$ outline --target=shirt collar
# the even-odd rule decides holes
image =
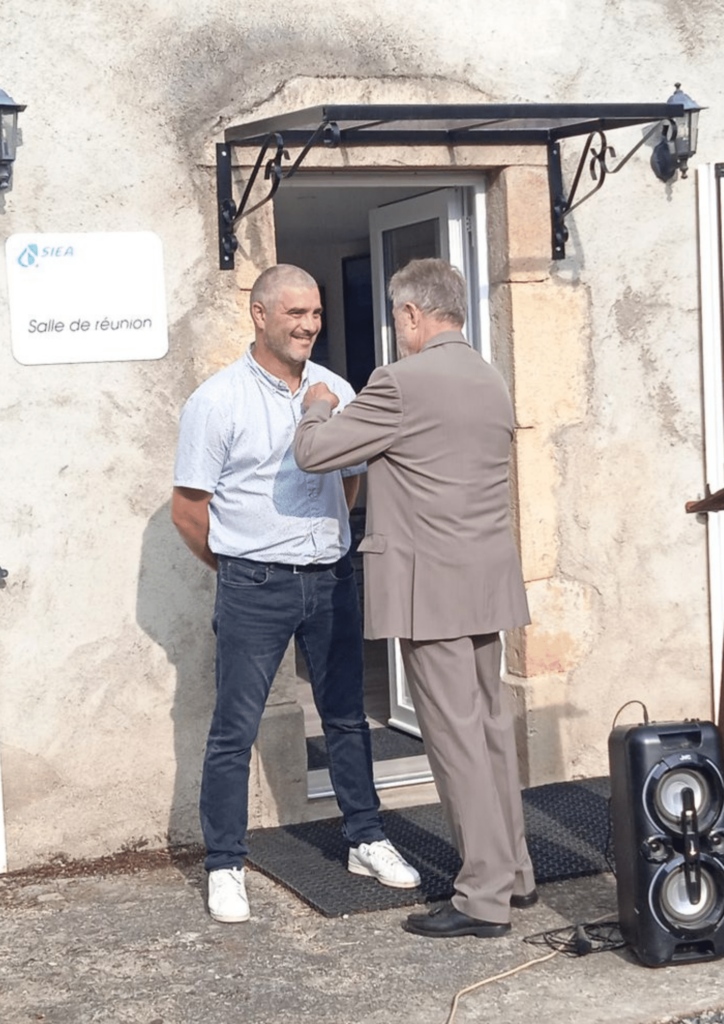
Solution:
[[[298,391],[292,394],[291,390],[286,382],[275,376],[258,363],[252,354],[254,346],[253,343],[244,355],[247,367],[268,387],[276,393],[282,392],[288,394],[294,399],[304,391],[308,385],[308,365],[306,361],[302,373],[301,383]]]

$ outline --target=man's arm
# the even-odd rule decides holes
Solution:
[[[396,437],[402,424],[402,402],[397,383],[387,367],[381,367],[373,372],[369,382],[342,411],[333,416],[331,403],[324,394],[315,392],[308,410],[297,428],[295,443],[295,458],[300,468],[308,472],[324,472],[356,465],[366,462],[385,451]]]
[[[191,551],[206,564],[216,571],[217,559],[208,546],[209,522],[209,505],[213,495],[205,491],[182,487],[175,487],[173,491],[171,511],[172,520],[182,538]]]

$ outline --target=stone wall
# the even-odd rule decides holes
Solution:
[[[0,272],[0,453],[4,500],[0,504],[0,562],[11,573],[0,595],[0,750],[9,866],[196,839],[199,770],[213,693],[211,614],[214,582],[177,539],[168,515],[177,414],[199,381],[241,353],[251,337],[245,292],[259,269],[274,261],[272,213],[268,207],[242,224],[237,274],[218,272],[213,147],[228,124],[321,102],[656,101],[667,99],[676,78],[704,106],[698,162],[722,159],[721,12],[715,0],[679,4],[557,0],[532,11],[526,0],[390,4],[264,0],[230,7],[219,0],[114,3],[109,0],[8,0],[3,11],[1,86],[26,106],[12,192],[0,199],[2,237],[20,232],[152,230],[163,239],[171,342],[169,355],[158,362],[23,367],[11,358],[5,275]],[[604,773],[606,737],[618,706],[642,698],[654,719],[711,713],[705,527],[683,513],[683,503],[703,490],[697,274],[695,179],[664,186],[651,174],[648,146],[572,216],[567,260],[550,265],[545,172],[537,160],[495,170],[490,201],[493,351],[512,385],[519,425],[515,465],[516,520],[535,624],[507,641],[528,782]],[[252,814],[263,824],[294,814],[284,786],[260,764]],[[566,144],[565,174],[569,182],[580,150]],[[401,169],[426,157],[402,152],[390,159]],[[634,129],[611,141],[621,153],[638,138]],[[271,727],[268,763],[275,764],[278,735]]]

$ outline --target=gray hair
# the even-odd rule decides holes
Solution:
[[[291,264],[278,264],[267,269],[256,279],[250,293],[250,307],[255,303],[259,303],[267,309],[274,303],[283,289],[287,287],[318,288],[317,282],[311,275],[301,268]]]
[[[440,259],[428,258],[413,260],[394,274],[389,283],[389,295],[395,308],[402,306],[406,303],[412,303],[424,314],[436,320],[451,322],[463,326],[467,312],[467,289],[465,280],[462,274],[448,262]]]

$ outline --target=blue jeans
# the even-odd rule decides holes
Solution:
[[[271,685],[292,636],[296,637],[307,664],[315,702],[327,742],[330,776],[343,818],[343,833],[352,845],[384,838],[373,779],[370,734],[363,708],[363,653],[360,614],[354,571],[349,554],[338,562],[317,571],[292,572],[289,568],[222,556],[218,560],[218,580],[213,625],[216,636],[216,704],[209,733],[203,771],[200,804],[201,824],[207,849],[206,870],[241,867],[247,854],[248,786],[251,751]]]

